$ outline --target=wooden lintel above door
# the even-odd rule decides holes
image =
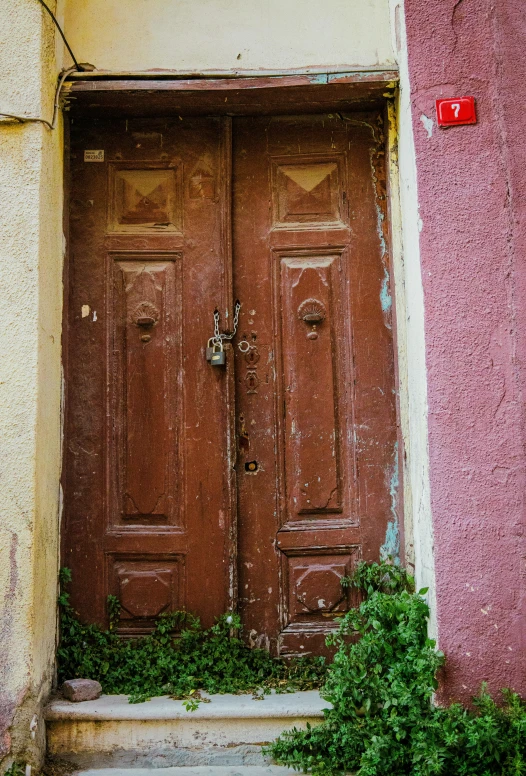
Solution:
[[[205,74],[200,77],[185,77],[153,73],[130,77],[125,75],[100,72],[73,74],[64,85],[62,94],[69,105],[70,114],[75,117],[152,117],[178,115],[266,115],[337,112],[376,108],[380,106],[398,83],[398,72],[394,70],[370,70],[364,71],[286,74],[278,75],[223,75],[215,77]]]

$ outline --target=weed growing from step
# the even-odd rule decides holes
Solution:
[[[158,617],[154,631],[149,635],[134,639],[123,639],[115,633],[121,607],[116,597],[109,597],[110,626],[108,630],[80,623],[69,601],[69,595],[64,588],[71,579],[71,572],[65,568],[61,572],[61,593],[59,599],[61,622],[61,639],[58,651],[58,669],[60,681],[75,678],[87,678],[100,681],[104,693],[130,695],[130,702],[141,702],[154,696],[167,695],[184,700],[187,710],[194,710],[203,699],[200,692],[217,693],[252,693],[259,700],[272,691],[289,692],[319,687],[327,673],[324,658],[303,658],[287,661],[273,658],[264,649],[251,649],[243,642],[240,618],[234,614],[223,615],[210,629],[203,629],[198,619],[187,613],[179,612]]]
[[[25,767],[17,762],[13,762],[8,769],[4,772],[4,776],[25,776]]]
[[[353,577],[344,581],[364,592],[364,601],[342,617],[338,631],[330,640],[338,648],[320,694],[334,706],[325,712],[325,722],[304,731],[292,730],[282,735],[268,750],[278,764],[324,776],[343,772],[366,776],[518,776],[526,774],[526,704],[514,693],[504,690],[504,704],[498,707],[483,687],[472,711],[455,704],[446,709],[432,706],[432,694],[437,686],[436,675],[445,658],[427,636],[428,607],[423,597],[427,589],[415,593],[413,579],[398,565],[361,563]]]

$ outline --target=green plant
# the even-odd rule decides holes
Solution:
[[[94,625],[85,625],[79,621],[70,603],[65,587],[71,579],[71,572],[64,568],[61,573],[61,590],[59,601],[61,620],[61,639],[58,651],[59,680],[81,677],[99,680],[105,693],[128,694],[131,702],[139,702],[154,696],[167,694],[184,700],[186,708],[191,711],[204,699],[200,692],[219,693],[269,692],[273,689],[282,692],[318,687],[325,676],[326,668],[324,658],[303,658],[287,661],[272,658],[266,650],[248,648],[242,638],[241,622],[237,614],[224,614],[210,629],[203,629],[197,618],[183,611],[158,617],[153,633],[137,639],[123,639],[115,632],[121,607],[115,597],[108,598],[109,630],[104,630]]]
[[[13,762],[8,769],[4,772],[4,776],[24,776],[25,772],[24,766],[16,762]]]
[[[360,776],[517,776],[526,774],[526,706],[516,694],[504,691],[504,705],[498,706],[483,687],[472,712],[457,704],[445,709],[432,706],[432,693],[437,686],[436,675],[445,658],[427,636],[428,607],[423,597],[425,589],[415,593],[413,580],[401,566],[384,563],[360,564],[352,578],[345,579],[345,584],[359,588],[365,596],[360,606],[351,610],[341,619],[339,629],[330,640],[337,650],[321,693],[332,706],[319,726],[285,732],[268,750],[278,763],[322,775],[353,771]]]

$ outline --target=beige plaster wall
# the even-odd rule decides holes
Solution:
[[[388,0],[237,0],[99,0],[66,0],[65,30],[76,55],[81,61],[93,63],[97,68],[118,71],[137,71],[153,69],[197,70],[212,69],[285,69],[332,65],[347,65],[351,67],[375,67],[393,64],[389,27]]]
[[[60,346],[62,291],[62,129],[52,132],[40,124],[19,124],[1,120],[0,125],[0,325],[0,623],[0,762],[3,770],[13,759],[38,767],[43,749],[44,726],[41,717],[41,705],[48,693],[53,672],[56,625],[56,597],[60,446]],[[51,118],[55,84],[58,68],[54,29],[38,4],[32,0],[3,0],[0,31],[0,111]]]

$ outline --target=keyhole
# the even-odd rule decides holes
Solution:
[[[254,346],[246,353],[245,358],[246,362],[251,366],[255,365],[259,361],[260,357],[258,350]]]

